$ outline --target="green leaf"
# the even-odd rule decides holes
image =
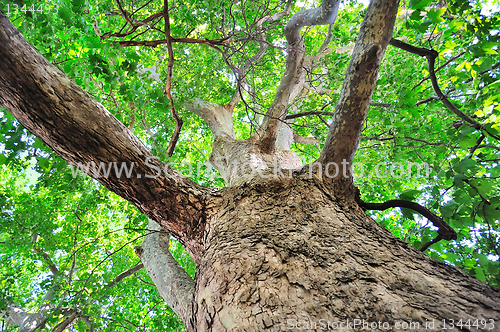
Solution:
[[[420,190],[412,189],[407,189],[409,190],[405,190],[399,194],[399,198],[403,200],[414,201],[416,200],[421,193],[421,191]]]
[[[72,25],[73,21],[73,14],[71,10],[65,6],[61,6],[58,11],[58,14],[68,25]]]
[[[477,162],[469,158],[468,158],[461,160],[459,163],[459,171],[463,173],[477,166]]]
[[[443,206],[441,207],[440,208],[440,212],[442,216],[446,218],[450,218],[452,217],[454,213],[454,209],[453,209],[449,206]]]
[[[428,6],[432,1],[433,0],[410,0],[409,5],[410,8],[415,9],[422,9]]]

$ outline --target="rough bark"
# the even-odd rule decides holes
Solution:
[[[80,163],[84,165],[103,163],[107,167],[113,162],[119,170],[122,165],[133,168],[130,178],[122,174],[119,178],[114,171],[108,176],[89,174],[109,189],[131,202],[149,217],[161,223],[187,248],[196,262],[202,250],[201,239],[205,222],[205,200],[211,190],[202,187],[155,159],[143,144],[120,122],[99,103],[79,87],[61,71],[52,65],[30,45],[8,20],[4,13],[0,14],[0,89],[0,104],[13,114],[22,125],[52,148],[58,155],[73,165]]]
[[[211,158],[224,157],[220,170],[234,162],[247,163],[263,172],[241,181],[227,168],[226,176],[229,187],[217,193],[198,186],[172,170],[157,178],[143,178],[145,174],[157,174],[145,161],[151,154],[130,132],[99,104],[35,51],[1,13],[0,18],[0,87],[0,102],[26,127],[70,163],[117,162],[136,163],[131,178],[96,177],[102,184],[134,204],[149,217],[157,221],[181,241],[191,253],[197,264],[194,292],[188,276],[171,260],[166,242],[160,236],[147,239],[141,254],[145,266],[163,296],[183,319],[188,331],[273,331],[293,329],[296,324],[316,323],[314,330],[322,330],[323,324],[357,319],[394,324],[399,321],[424,323],[435,320],[436,331],[443,327],[441,319],[500,319],[500,292],[454,268],[433,260],[399,240],[368,217],[357,204],[353,195],[348,195],[316,177],[310,178],[308,168],[295,172],[293,179],[272,172],[278,166],[287,165],[294,156],[287,148],[294,135],[283,121],[295,79],[300,77],[302,50],[289,58],[290,63],[277,95],[278,107],[272,107],[264,128],[267,136],[258,145],[251,141],[236,141],[229,115],[219,117],[200,101],[200,113],[214,131],[214,150]],[[370,5],[345,81],[340,101],[322,158],[325,162],[352,158],[374,86],[378,66],[391,34],[397,5],[397,1],[377,0]],[[329,6],[338,2],[325,0],[320,11],[302,12],[292,18],[287,34],[290,45],[300,44],[300,28],[305,25],[329,23],[337,9]],[[152,166],[164,168],[158,161],[151,161]]]
[[[396,238],[366,215],[354,200],[340,201],[331,195],[320,180],[308,179],[308,173],[290,179],[269,179],[241,187],[228,188],[222,191],[221,208],[211,223],[204,256],[198,267],[196,279],[196,331],[279,331],[292,329],[297,322],[301,327],[314,322],[317,327],[309,330],[324,330],[322,323],[362,319],[368,322],[388,322],[393,328],[397,322],[420,322],[422,331],[426,323],[435,320],[436,332],[443,327],[442,319],[486,319],[500,320],[500,291],[492,288],[457,269],[432,259]],[[361,331],[359,327],[351,330]]]
[[[375,85],[381,61],[391,38],[398,7],[399,1],[395,0],[381,0],[370,2],[349,64],[346,73],[340,97],[336,107],[335,114],[322,152],[319,161],[323,163],[333,162],[339,165],[344,161],[350,165],[359,143],[359,138],[367,113]]]

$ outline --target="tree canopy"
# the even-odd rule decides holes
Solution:
[[[46,2],[7,0],[0,8],[19,31],[43,55],[101,103],[165,163],[169,163],[202,186],[222,188],[226,182],[208,162],[213,138],[209,125],[196,114],[196,100],[234,106],[235,138],[247,139],[263,125],[284,72],[288,43],[282,28],[294,13],[319,5],[311,1],[200,1],[177,0],[168,4],[168,24],[166,24],[163,1],[65,0]],[[396,199],[415,202],[441,217],[457,232],[456,240],[435,242],[425,251],[429,256],[457,267],[492,286],[500,287],[500,142],[500,1],[449,1],[413,0],[400,4],[391,46],[387,48],[355,158],[354,177],[363,202],[380,203]],[[124,330],[183,331],[181,322],[161,298],[134,251],[147,234],[148,219],[138,209],[87,176],[80,175],[37,138],[22,127],[9,112],[2,108],[0,158],[0,226],[0,313],[12,302],[23,312],[37,312],[46,306],[46,329],[62,328],[71,316],[74,331],[119,331]],[[317,160],[322,150],[366,8],[362,2],[350,1],[341,4],[335,24],[302,28],[305,56],[302,66],[306,68],[286,117],[297,137],[291,149],[307,162]],[[438,236],[438,228],[412,209],[367,211],[384,227],[419,250]],[[178,239],[170,238],[170,252],[192,277],[196,267]],[[1,330],[13,331],[17,328],[3,320]]]

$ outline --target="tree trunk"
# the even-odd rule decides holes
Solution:
[[[329,322],[331,330],[362,330],[362,325],[351,324],[374,324],[368,330],[380,331],[389,325],[393,330],[413,321],[413,330],[418,331],[415,324],[420,324],[420,330],[442,330],[444,318],[447,329],[451,331],[450,322],[483,319],[485,323],[481,331],[498,331],[498,326],[491,330],[492,318],[496,323],[500,318],[500,291],[492,288],[457,269],[439,262],[408,246],[367,216],[354,200],[339,201],[324,187],[321,181],[312,179],[306,173],[292,179],[269,179],[247,186],[223,189],[220,201],[222,207],[210,224],[205,252],[197,269],[195,299],[196,331],[277,331],[294,329],[326,330]]]
[[[0,101],[26,128],[39,137],[69,163],[136,163],[132,175],[125,177],[105,177],[93,174],[103,185],[131,202],[175,236],[188,249],[197,265],[194,299],[186,305],[186,296],[172,296],[188,317],[190,308],[194,311],[190,319],[184,319],[187,331],[272,331],[296,329],[323,330],[394,330],[412,322],[413,330],[460,330],[451,326],[450,321],[485,320],[476,330],[499,331],[493,324],[500,319],[500,292],[452,267],[436,261],[399,240],[368,217],[356,203],[350,187],[340,190],[340,182],[309,178],[309,168],[296,172],[293,178],[259,177],[240,179],[227,174],[230,187],[219,191],[199,186],[157,161],[146,162],[152,155],[129,130],[60,71],[51,65],[25,41],[4,15],[0,13]],[[226,158],[227,163],[252,161],[257,170],[269,164],[287,162],[290,153],[279,144],[281,137],[290,144],[294,133],[281,131],[276,121],[269,121],[270,134],[262,140],[267,146],[264,151],[250,140],[236,142],[229,113],[216,115],[222,108],[200,102],[199,114],[211,125],[219,124],[212,158]],[[353,107],[339,107],[339,117],[332,127],[327,152],[322,155],[322,162],[352,158],[360,132],[345,143],[343,133],[361,129],[372,90],[354,86],[345,85],[346,105],[357,97],[349,91],[365,96]],[[386,44],[364,42],[371,34],[368,28],[354,56],[365,61],[352,61],[351,76],[369,75],[374,86],[373,56],[380,60]],[[172,279],[167,270],[178,270],[173,263],[158,280],[190,286],[185,278]],[[397,3],[392,0],[390,8],[373,4],[370,9],[396,16]],[[388,42],[393,26],[388,24],[382,39]],[[287,115],[276,107],[277,116],[270,115],[279,120]],[[346,122],[354,110],[358,110],[353,122]],[[144,177],[155,173],[163,168],[165,175]],[[383,24],[390,21],[382,18],[371,20]],[[149,271],[162,270],[151,263]],[[266,168],[265,175],[278,174]],[[156,256],[146,252],[145,259]]]

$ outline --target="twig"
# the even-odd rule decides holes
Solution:
[[[429,77],[431,81],[433,89],[437,96],[448,109],[454,113],[463,120],[471,124],[473,128],[477,129],[481,129],[481,124],[471,118],[460,110],[453,104],[450,101],[443,93],[440,88],[438,84],[437,79],[435,72],[435,61],[439,54],[437,51],[423,48],[416,47],[405,43],[399,40],[393,38],[390,42],[390,45],[420,56],[426,57],[428,64]]]
[[[223,46],[232,41],[230,38],[214,39],[214,40],[195,38],[177,38],[171,37],[170,40],[173,43],[185,43],[200,44],[204,44],[213,47],[219,46]],[[119,41],[119,45],[122,47],[135,46],[144,46],[155,47],[162,44],[168,44],[167,39],[159,39],[161,40],[145,41]],[[217,50],[221,50],[217,48]]]
[[[167,42],[168,56],[168,64],[167,81],[165,87],[165,94],[170,101],[170,110],[175,122],[175,128],[166,153],[168,157],[172,156],[179,137],[183,122],[178,115],[175,109],[174,102],[171,93],[171,89],[173,74],[174,56],[170,32],[169,12],[168,5],[168,0],[164,0],[164,5],[163,14],[165,22],[165,34]]]
[[[467,52],[464,51],[459,54],[458,55],[451,58],[442,65],[435,70],[436,73],[458,58],[462,56]],[[426,77],[422,78],[419,83],[416,84],[412,89],[412,91],[422,84],[424,82],[429,79],[430,79],[430,75]]]
[[[130,18],[128,16],[127,12],[123,9],[121,4],[119,0],[116,0],[117,3],[120,11],[127,22],[133,27],[134,27],[134,25]]]
[[[457,234],[454,229],[447,224],[442,218],[436,215],[423,206],[417,203],[399,199],[391,200],[381,203],[368,203],[363,201],[360,197],[359,190],[357,190],[356,199],[360,207],[361,207],[365,210],[378,210],[380,211],[396,207],[411,209],[417,212],[429,220],[434,226],[438,228],[438,236],[433,240],[428,243],[424,244],[420,250],[423,252],[431,245],[442,239],[447,240],[457,240]]]

